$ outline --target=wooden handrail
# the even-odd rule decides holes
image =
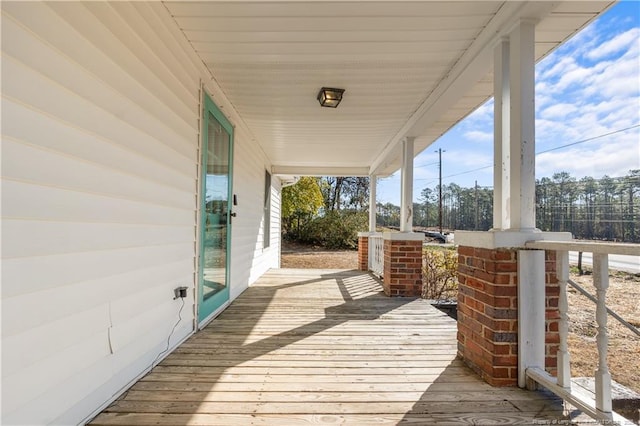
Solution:
[[[589,252],[596,254],[610,254],[625,255],[640,256],[640,244],[622,243],[594,241],[584,241],[580,240],[564,241],[553,241],[539,240],[537,241],[530,241],[525,243],[526,248],[534,249],[555,250],[566,251]]]

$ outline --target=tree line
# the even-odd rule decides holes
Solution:
[[[545,177],[536,181],[536,215],[537,227],[544,231],[556,231],[571,232],[575,238],[633,242],[640,242],[640,168],[622,177],[605,176],[600,179],[585,177],[578,179],[565,172],[556,173],[551,178]],[[303,177],[297,184],[283,189],[282,200],[283,233],[285,238],[302,242],[339,247],[351,247],[355,245],[357,232],[368,230],[369,179],[365,177]],[[493,188],[477,186],[465,187],[452,183],[442,186],[442,224],[444,230],[489,230],[493,224]],[[421,189],[419,202],[414,203],[414,226],[435,229],[439,228],[439,189],[437,185],[432,188]],[[377,203],[377,226],[399,226],[400,207],[390,203]]]
[[[598,179],[587,177],[577,179],[566,172],[555,173],[551,178],[545,177],[536,181],[536,217],[537,227],[544,231],[571,232],[576,239],[594,239],[631,242],[640,242],[640,169],[630,171],[625,177],[605,177]],[[442,225],[445,230],[489,230],[493,223],[493,189],[475,186],[468,189],[452,183],[442,187]],[[439,227],[439,187],[425,188],[421,191],[420,202],[414,204],[414,226],[434,228]],[[400,208],[390,203],[377,203],[377,223],[382,226],[399,226]]]

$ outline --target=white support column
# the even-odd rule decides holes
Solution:
[[[597,297],[596,312],[597,332],[596,339],[598,351],[598,368],[595,373],[596,409],[604,413],[611,413],[612,409],[611,390],[611,376],[608,369],[607,362],[607,351],[608,339],[607,326],[606,293],[609,285],[608,268],[608,254],[593,253],[593,282],[596,289],[596,299]]]
[[[522,20],[510,34],[509,70],[510,116],[509,171],[509,200],[508,211],[511,219],[508,229],[517,231],[530,232],[535,231],[535,111],[534,107],[535,23],[529,20]]]
[[[377,208],[377,198],[376,193],[377,183],[376,181],[377,179],[375,175],[370,175],[369,178],[370,179],[369,184],[369,232],[373,233],[376,232]]]
[[[400,232],[413,232],[413,183],[414,137],[406,137],[403,142],[402,159],[401,184],[401,203]]]
[[[517,290],[518,302],[518,387],[536,388],[532,381],[526,381],[526,368],[535,367],[544,370],[545,366],[545,250],[519,250],[518,255],[518,286]]]
[[[558,309],[560,317],[559,324],[559,349],[557,355],[557,382],[559,386],[567,389],[571,387],[570,358],[567,339],[568,335],[568,311],[567,282],[569,279],[569,258],[568,251],[564,250],[556,252],[556,275],[559,286],[559,304]]]
[[[496,46],[494,52],[494,171],[494,195],[493,218],[493,230],[501,230],[509,228],[508,202],[509,178],[509,151],[510,109],[509,86],[509,41],[505,37]]]

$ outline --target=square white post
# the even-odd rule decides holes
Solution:
[[[526,368],[536,367],[544,371],[545,367],[545,252],[541,250],[519,250],[518,255],[518,285],[517,289],[518,303],[518,387],[536,388],[532,381],[526,381]]]
[[[370,175],[369,178],[369,232],[373,233],[376,232],[377,210],[376,192],[377,184],[375,175]]]
[[[493,230],[501,230],[509,228],[509,217],[507,208],[509,197],[509,151],[510,109],[509,86],[509,39],[501,39],[494,49],[494,168],[493,172],[494,189]]]
[[[529,20],[522,20],[510,34],[509,71],[510,114],[509,173],[509,205],[507,206],[510,219],[509,230],[529,232],[535,231],[535,106],[534,102],[535,92],[534,80],[535,60],[535,23]]]
[[[400,231],[407,233],[413,232],[413,176],[414,144],[414,137],[407,137],[403,140],[402,153],[401,189],[401,204]]]
[[[557,382],[559,386],[567,389],[571,387],[570,360],[570,354],[568,348],[568,310],[567,283],[569,279],[569,260],[568,251],[565,250],[556,252],[556,275],[559,286],[559,304],[558,309],[560,317],[559,324],[559,336],[560,340],[557,355]]]

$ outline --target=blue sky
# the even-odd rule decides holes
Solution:
[[[640,1],[625,1],[617,4],[536,65],[536,153],[536,178],[549,177],[558,172],[565,171],[577,178],[627,175],[629,170],[640,168]],[[455,183],[465,187],[472,187],[476,180],[480,186],[489,187],[493,185],[492,171],[493,157],[493,100],[491,99],[420,154],[414,159],[414,198],[417,202],[423,187],[436,187],[438,176],[438,148],[442,148],[443,184]],[[400,172],[378,181],[377,202],[399,204]],[[596,139],[563,148],[555,148],[592,138]]]

